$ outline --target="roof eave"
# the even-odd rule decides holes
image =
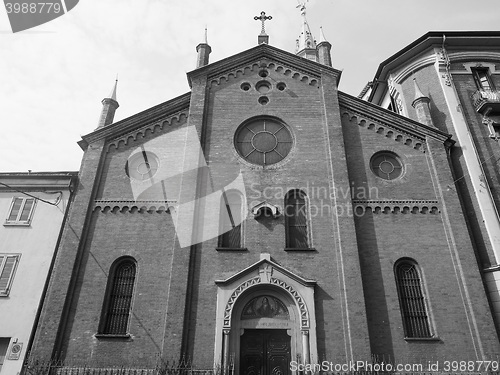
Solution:
[[[162,117],[164,117],[166,112],[174,113],[186,109],[189,105],[191,92],[189,92],[140,112],[127,118],[104,127],[82,136],[82,140],[77,142],[84,151],[88,146],[88,145],[100,139],[105,139],[111,136],[115,136],[119,134],[124,134],[137,128],[138,124],[142,124],[160,119]]]
[[[374,111],[366,115],[400,129],[415,136],[425,139],[428,137],[435,139],[445,144],[450,143],[452,135],[449,134],[432,127],[413,120],[381,107],[377,105],[355,97],[343,92],[339,92],[339,100],[340,104],[351,109],[363,113],[368,108]],[[384,119],[380,117],[384,115]]]
[[[430,48],[431,46],[443,43],[443,36],[445,36],[447,45],[478,45],[479,40],[483,40],[484,45],[498,46],[500,43],[492,43],[492,38],[500,38],[500,31],[430,31],[394,54],[382,62],[379,66],[373,80],[373,89],[368,100],[371,102],[379,91],[378,87],[380,83],[386,84],[386,77],[388,72],[401,63],[410,59]],[[381,96],[385,91],[383,89]]]

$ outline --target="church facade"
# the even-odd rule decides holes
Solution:
[[[220,369],[243,375],[300,372],[300,365],[327,362],[333,371],[355,362],[361,372],[367,364],[384,363],[429,366],[429,362],[496,360],[500,347],[489,303],[450,162],[450,152],[457,144],[447,130],[424,120],[426,100],[417,102],[418,114],[405,116],[337,90],[342,73],[332,67],[329,43],[323,38],[316,44],[305,19],[295,55],[272,46],[265,32],[258,36],[259,45],[218,62],[209,63],[210,47],[206,41],[198,46],[198,68],[187,74],[192,91],[114,124],[113,115],[118,106],[115,89],[103,102],[103,111],[98,128],[80,140],[84,154],[73,204],[66,222],[32,348],[32,358],[57,359],[80,366],[153,368],[156,360],[189,360],[196,369]]]

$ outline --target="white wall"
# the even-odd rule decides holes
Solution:
[[[1,375],[14,375],[20,372],[39,305],[47,277],[68,202],[69,193],[67,187],[58,205],[53,206],[38,200],[35,206],[30,226],[20,226],[4,225],[13,197],[23,197],[23,194],[12,191],[0,191],[0,253],[17,253],[21,255],[11,286],[9,295],[0,297],[0,337],[11,338],[4,364],[0,371]],[[19,360],[9,360],[8,358],[12,344],[16,340],[23,345]],[[50,202],[55,202],[58,195],[39,192],[30,192],[30,194]],[[60,185],[52,190],[62,190]]]

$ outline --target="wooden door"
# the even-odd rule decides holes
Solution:
[[[240,375],[289,375],[290,359],[290,337],[285,330],[250,329],[246,329],[244,334],[241,336],[240,347]]]

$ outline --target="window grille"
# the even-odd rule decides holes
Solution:
[[[287,127],[282,123],[275,119],[269,118],[258,118],[243,124],[237,131],[235,137],[235,147],[239,154],[246,160],[251,163],[263,166],[271,165],[279,162],[285,158],[291,150],[293,142],[291,133]]]
[[[395,270],[401,310],[405,332],[405,336],[409,338],[427,338],[432,336],[430,331],[429,320],[426,307],[425,297],[423,293],[421,281],[418,269],[415,263],[408,261],[402,261],[396,265]]]
[[[136,266],[132,259],[127,259],[122,261],[115,266],[114,272],[110,273],[111,281],[112,284],[109,290],[107,311],[103,331],[102,333],[107,334],[126,335],[127,331],[132,299],[136,273]]]
[[[308,248],[307,215],[307,209],[304,192],[299,191],[293,191],[288,193],[285,199],[285,215],[287,234],[287,248]]]

